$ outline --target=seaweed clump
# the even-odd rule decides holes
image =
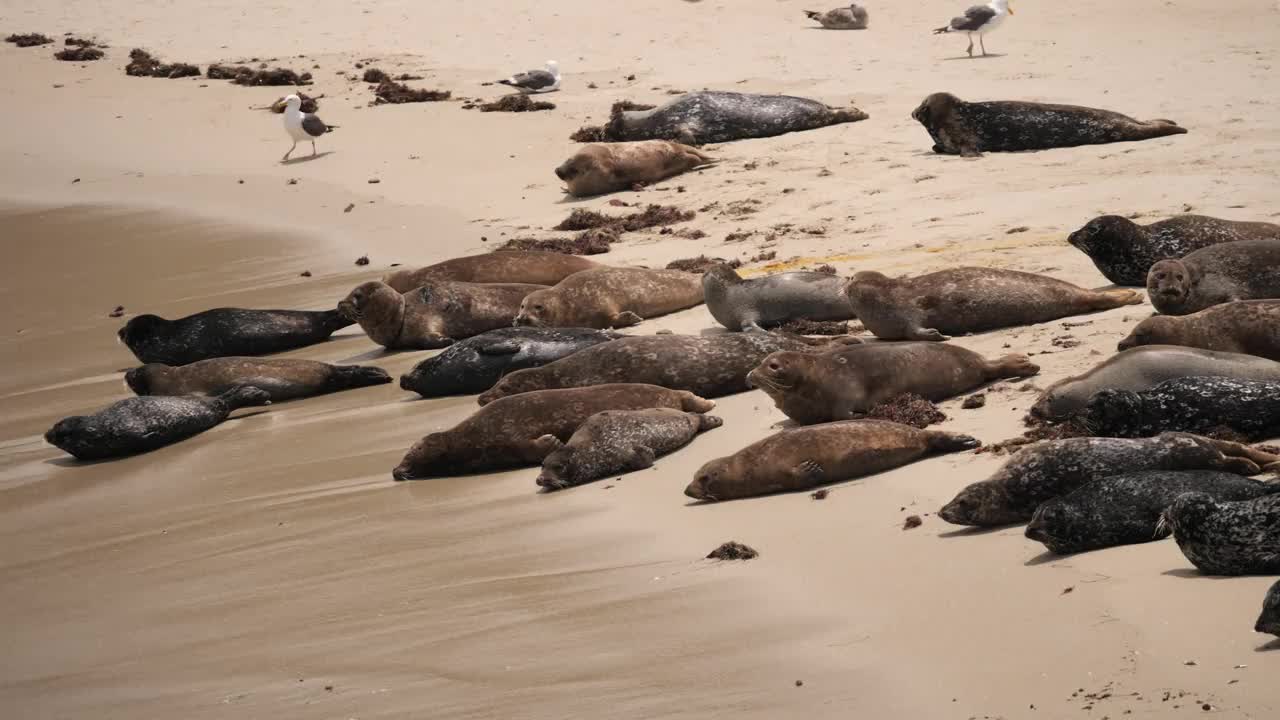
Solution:
[[[544,239],[522,238],[513,239],[498,248],[498,250],[536,250],[578,255],[595,255],[609,252],[611,244],[619,239],[617,233],[609,229],[596,228],[585,231],[572,238],[558,238]]]
[[[247,66],[239,65],[233,65],[211,64],[206,71],[206,78],[221,80],[229,80],[234,84],[245,86],[303,86],[312,84],[312,75],[308,72],[299,73],[285,68],[263,69],[256,70]]]
[[[297,94],[301,101],[300,111],[307,113],[313,113],[318,111],[319,106],[318,97],[313,97],[300,92]],[[286,110],[286,97],[281,97],[274,101],[268,108],[272,113],[281,114]]]
[[[796,318],[780,325],[775,329],[792,334],[810,336],[816,335],[829,336],[836,336],[848,334],[850,330],[849,323],[844,321],[818,321],[805,318]]]
[[[650,110],[657,106],[623,100],[613,104],[610,111],[610,121],[604,126],[583,126],[569,136],[572,141],[585,143],[594,142],[611,142],[624,140],[619,131],[621,123],[621,114],[626,111],[639,111]]]
[[[543,101],[533,101],[528,95],[506,95],[495,101],[478,105],[481,112],[528,112],[548,110],[552,110],[557,107],[554,103]]]
[[[686,258],[674,260],[666,265],[667,270],[676,270],[698,274],[702,274],[714,267],[724,264],[732,268],[741,267],[741,261],[737,259],[731,260],[701,255],[693,258]]]
[[[726,560],[750,560],[756,558],[759,554],[756,550],[744,544],[730,541],[723,544],[707,555],[705,559]]]
[[[26,33],[24,34],[12,34],[6,37],[4,41],[14,44],[18,47],[23,48],[37,46],[54,43],[53,39],[39,33]]]
[[[59,51],[54,54],[55,59],[62,61],[72,62],[83,61],[94,61],[102,58],[106,55],[101,49],[91,46],[72,46]]]
[[[650,204],[644,210],[622,216],[613,216],[590,210],[574,209],[568,217],[552,229],[559,230],[583,230],[593,228],[612,227],[621,232],[630,232],[657,226],[663,226],[691,220],[696,216],[696,211],[685,210],[672,206]]]
[[[451,91],[417,89],[408,87],[402,83],[387,80],[380,83],[375,89],[375,104],[396,104],[443,101],[451,98]]]
[[[1042,440],[1051,440],[1092,436],[1093,434],[1087,427],[1081,417],[1075,416],[1059,422],[1052,422],[1029,415],[1023,422],[1030,428],[1020,436],[977,449],[977,453],[989,452],[998,455],[1015,452],[1022,446]]]
[[[870,419],[885,420],[923,429],[946,420],[947,416],[943,413],[931,402],[916,394],[907,393],[895,397],[871,408],[866,415]]]
[[[187,77],[195,77],[201,75],[198,67],[192,64],[182,62],[170,64],[162,63],[145,50],[136,48],[130,51],[130,63],[124,68],[127,75],[137,77],[156,77],[173,79]]]

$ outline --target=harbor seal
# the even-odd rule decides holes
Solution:
[[[580,256],[542,251],[505,250],[451,259],[422,268],[397,270],[382,276],[382,281],[401,293],[405,293],[431,281],[447,281],[477,283],[514,283],[553,286],[573,273],[604,266]]]
[[[400,378],[400,386],[405,390],[416,392],[424,398],[481,393],[490,388],[504,376],[515,371],[545,365],[592,346],[625,337],[621,334],[606,330],[579,328],[508,327],[489,331],[454,344],[443,352],[421,361]]]
[[[865,29],[868,25],[868,14],[866,9],[856,4],[852,4],[847,7],[833,9],[825,12],[803,11],[807,18],[817,21],[823,29],[851,30]]]
[[[183,365],[212,357],[265,355],[312,345],[327,340],[332,333],[354,323],[334,311],[261,310],[234,308],[216,308],[174,320],[169,320],[153,314],[143,314],[130,319],[117,335],[141,363]]]
[[[634,189],[638,186],[648,185],[716,162],[714,158],[694,148],[675,142],[663,140],[643,141],[586,145],[555,169],[556,176],[566,183],[568,194],[578,197],[584,197]]]
[[[337,306],[344,316],[359,323],[370,339],[388,349],[434,349],[446,347],[456,340],[503,327],[510,327],[524,298],[535,291],[545,290],[547,286],[527,284],[482,284],[446,281],[431,281],[403,294],[385,283],[370,281],[357,286]]]
[[[1255,631],[1261,633],[1268,633],[1280,637],[1280,581],[1277,581],[1270,589],[1264,600],[1263,609],[1255,625]]]
[[[1163,514],[1164,523],[1172,532],[1179,547],[1190,562],[1206,575],[1234,576],[1256,574],[1280,574],[1280,483],[1272,484],[1271,494],[1251,499],[1232,501],[1197,492],[1180,495]]]
[[[1203,432],[1226,427],[1250,437],[1261,438],[1280,428],[1280,382],[1249,380],[1225,377],[1200,377],[1192,376],[1167,381],[1147,390],[1104,389],[1094,394],[1082,413],[1084,424],[1095,435],[1117,437],[1145,437],[1165,431]]]
[[[786,416],[802,425],[849,419],[866,412],[876,405],[903,394],[912,393],[932,401],[949,398],[996,379],[1034,376],[1040,369],[1024,355],[1014,354],[990,361],[960,346],[923,342],[906,343],[871,343],[820,353],[777,352],[768,356],[746,376],[748,383],[765,391]]]
[[[723,421],[720,417],[665,408],[607,411],[593,415],[575,431],[567,443],[551,452],[543,461],[537,484],[549,491],[583,484],[609,476],[648,468],[653,465],[656,458],[671,453],[688,444],[702,432],[722,426]],[[553,445],[554,436],[547,435],[537,441]]]
[[[1025,531],[1026,537],[1042,543],[1052,552],[1061,555],[1084,552],[1122,545],[1143,543],[1167,538],[1171,531],[1160,522],[1162,514],[1182,493],[1197,492],[1218,500],[1248,500],[1280,491],[1280,485],[1274,485],[1228,473],[1205,470],[1188,471],[1147,471],[1110,476],[1094,480],[1062,496],[1048,500],[1037,509]]]
[[[868,117],[866,113],[854,107],[838,109],[810,99],[781,95],[761,95],[715,91],[699,91],[684,94],[658,107],[647,110],[623,110],[616,107],[603,133],[606,141],[670,140],[689,145],[727,142],[741,139],[762,138],[863,120]]]
[[[159,396],[134,397],[119,401],[92,415],[67,417],[58,422],[43,436],[47,442],[80,460],[95,460],[126,456],[151,451],[180,441],[205,431],[223,422],[233,410],[243,407],[270,404],[270,396],[267,391],[251,387],[238,387],[214,397],[187,396],[181,397]]]
[[[125,373],[125,381],[130,389],[139,396],[154,395],[172,396],[195,395],[213,396],[220,395],[238,386],[251,386],[267,391],[272,401],[276,402],[389,383],[391,378],[386,371],[376,367],[353,365],[335,365],[309,360],[286,358],[225,357],[208,359],[177,367],[154,363],[131,369]]]
[[[1217,351],[1252,355],[1280,362],[1280,300],[1254,300],[1230,302],[1213,306],[1189,315],[1155,315],[1140,322],[1129,335],[1118,343],[1118,350],[1153,344],[1185,346]]]
[[[1263,222],[1240,222],[1187,213],[1143,226],[1117,214],[1095,217],[1068,237],[1068,243],[1088,255],[1100,272],[1110,281],[1118,285],[1145,286],[1150,267],[1161,260],[1182,258],[1190,253],[1215,244],[1253,239],[1280,239],[1280,225]]]
[[[719,501],[808,489],[816,486],[840,482],[907,465],[928,455],[957,452],[979,447],[979,441],[967,435],[919,429],[897,423],[875,420],[850,420],[784,430],[749,446],[730,456],[709,461],[699,469],[685,491],[686,496],[699,500]]]
[[[1033,417],[1053,420],[1064,419],[1081,411],[1094,394],[1105,389],[1146,390],[1168,380],[1190,376],[1217,376],[1256,380],[1280,381],[1280,363],[1248,355],[1166,345],[1147,345],[1126,350],[1110,357],[1085,373],[1056,382],[1045,391],[1029,411]]]
[[[866,271],[856,273],[848,283],[847,291],[854,313],[868,330],[884,340],[948,340],[950,335],[979,332],[1007,327],[1037,324],[1065,317],[1107,310],[1143,302],[1141,294],[1130,290],[1089,290],[1051,277],[1011,270],[974,267],[960,267],[907,278],[892,279],[878,272]]]
[[[551,327],[617,328],[636,324],[645,319],[674,312],[701,304],[703,297],[700,277],[695,274],[672,270],[653,270],[641,268],[600,267],[571,275],[552,288],[536,291],[525,297],[515,321],[516,325]]]
[[[637,384],[613,384],[592,387],[539,391],[501,399],[485,406],[450,430],[428,434],[412,446],[392,473],[394,480],[409,480],[539,465],[549,453],[571,438],[572,434],[592,415],[607,410],[633,410],[667,407],[685,411],[702,413],[713,409],[715,403],[688,392]]]
[[[1038,442],[1020,450],[999,470],[988,479],[967,486],[937,514],[951,524],[974,526],[997,526],[1027,522],[1042,503],[1068,493],[1085,484],[1105,477],[1147,471],[1216,470],[1244,475],[1258,475],[1262,467],[1280,463],[1280,457],[1239,444],[1185,433],[1165,432],[1155,437],[1138,439],[1079,437]]]
[[[707,270],[702,277],[704,296],[709,312],[718,323],[731,331],[760,330],[798,319],[821,321],[839,321],[854,318],[854,313],[845,289],[846,280],[832,274],[817,272],[786,272],[745,280],[731,266],[722,263]]]
[[[1242,300],[1280,298],[1280,239],[1258,239],[1219,244],[1197,250],[1180,259],[1161,260],[1152,266],[1147,276],[1147,288],[1152,304],[1159,313],[1171,315],[1185,315],[1222,303]]]
[[[983,152],[1025,151],[1144,140],[1185,133],[1186,129],[1169,120],[1139,121],[1116,112],[1085,107],[1014,101],[966,102],[948,92],[930,94],[912,113],[912,117],[924,126],[935,143],[932,148],[935,153],[977,157]]]

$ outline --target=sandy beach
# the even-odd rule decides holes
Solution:
[[[1067,557],[1049,555],[1020,528],[968,531],[936,518],[938,507],[1005,461],[990,454],[956,453],[833,487],[821,502],[807,492],[696,506],[681,492],[699,466],[773,433],[785,418],[759,390],[717,399],[725,423],[648,470],[555,493],[536,493],[536,469],[396,484],[389,473],[412,443],[475,412],[475,396],[422,400],[394,384],[239,411],[233,420],[173,447],[113,462],[76,463],[41,438],[53,422],[131,396],[121,373],[138,362],[114,335],[127,318],[146,312],[173,318],[215,307],[330,309],[356,284],[405,267],[486,251],[514,237],[566,237],[551,229],[575,208],[621,212],[610,200],[693,209],[699,240],[651,231],[629,233],[597,262],[655,267],[700,254],[744,261],[744,275],[831,264],[843,276],[864,269],[904,275],[969,264],[1032,271],[1095,288],[1108,282],[1065,238],[1095,215],[1115,213],[1146,223],[1184,212],[1280,223],[1280,7],[1273,0],[1012,2],[1017,14],[985,40],[990,58],[965,58],[963,37],[930,35],[969,2],[872,3],[867,31],[820,31],[801,11],[829,9],[783,0],[502,3],[315,0],[310,3],[0,2],[0,31],[54,36],[59,46],[0,46],[0,238],[6,259],[0,278],[0,593],[5,651],[0,654],[0,716],[16,718],[1107,718],[1275,718],[1280,710],[1280,644],[1251,630],[1271,577],[1201,577],[1170,540]],[[707,148],[721,163],[641,190],[582,200],[567,197],[552,170],[579,147],[568,135],[605,118],[616,100],[656,103],[699,88],[799,95],[868,112],[866,121]],[[1179,122],[1189,134],[1148,141],[966,159],[937,155],[910,110],[936,90],[965,98],[1072,103]],[[1016,436],[1039,389],[1096,365],[1152,307],[1148,304],[951,340],[988,356],[1025,351],[1043,370],[1028,382],[995,382],[978,411],[947,400],[943,428],[992,443]],[[206,79],[128,78],[122,70],[135,46],[169,61],[262,63],[312,72],[322,118],[340,128],[287,163],[281,117],[260,109],[289,91]],[[552,111],[517,114],[464,110],[459,98],[495,99],[504,88],[482,84],[556,58],[566,76]],[[396,378],[431,353],[383,351],[354,326],[287,357],[378,365]],[[409,85],[453,91],[453,101],[376,107],[356,65],[423,76]],[[717,325],[703,306],[646,321],[629,332],[709,333]],[[56,62],[64,32],[108,45],[100,62]],[[750,563],[714,563],[703,556],[729,539],[761,551]]]

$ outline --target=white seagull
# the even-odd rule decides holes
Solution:
[[[317,115],[301,111],[301,99],[298,95],[294,94],[286,97],[286,108],[283,114],[284,128],[294,142],[292,146],[282,159],[282,162],[287,161],[299,141],[310,141],[313,149],[313,156],[316,155],[315,139],[329,132],[338,127],[325,124]]]
[[[975,32],[978,36],[983,56],[987,55],[983,41],[983,36],[999,27],[1004,22],[1006,15],[1015,14],[1009,6],[1009,0],[992,0],[986,5],[977,5],[966,10],[963,16],[953,18],[948,25],[934,30],[935,34],[958,32],[966,32],[969,38],[968,55],[972,57],[973,44],[972,37]]]
[[[509,78],[497,81],[500,84],[511,86],[524,93],[542,93],[555,91],[560,88],[561,76],[557,61],[550,60],[546,62],[545,69],[533,70],[516,74]]]

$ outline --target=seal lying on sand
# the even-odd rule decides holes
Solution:
[[[760,95],[714,91],[690,92],[651,110],[627,110],[615,109],[605,129],[605,139],[609,141],[671,140],[690,145],[699,145],[745,139],[771,137],[791,132],[807,130],[867,119],[867,114],[856,108],[836,109],[814,100],[782,95]]]
[[[1230,473],[1198,470],[1194,471],[1148,471],[1111,476],[1092,481],[1065,495],[1047,501],[1037,509],[1025,532],[1026,537],[1041,542],[1052,552],[1059,554],[1079,553],[1121,545],[1143,543],[1168,537],[1171,531],[1160,523],[1162,513],[1181,495],[1188,492],[1203,493],[1217,500],[1248,500],[1280,491],[1280,486],[1261,482]]]
[[[1280,581],[1277,581],[1270,589],[1264,601],[1263,608],[1255,626],[1255,631],[1261,633],[1268,633],[1280,637]]]
[[[707,308],[718,323],[730,330],[759,330],[797,319],[824,321],[848,320],[855,316],[845,289],[846,280],[832,274],[816,272],[785,272],[752,279],[744,279],[728,264],[720,264],[709,269],[702,275],[702,284]]]
[[[675,142],[663,140],[586,145],[555,169],[556,176],[566,183],[569,195],[583,197],[633,189],[637,186],[651,184],[715,162],[715,159],[694,148]]]
[[[912,117],[923,125],[934,141],[933,152],[975,157],[985,152],[1038,150],[1151,139],[1185,133],[1186,129],[1169,120],[1139,121],[1116,112],[1085,107],[1012,101],[966,102],[951,94],[943,92],[929,95],[912,113]]]
[[[976,353],[958,346],[933,343],[873,343],[848,347],[824,353],[777,352],[767,357],[747,375],[747,381],[770,396],[781,411],[797,423],[810,424],[849,419],[899,395],[911,393],[936,401],[957,395],[996,379],[1036,375],[1040,369],[1024,355],[1014,353],[995,360],[986,360]]]
[[[550,453],[543,461],[537,484],[549,490],[556,490],[589,482],[613,475],[649,468],[657,457],[668,454],[688,444],[701,432],[720,427],[724,421],[716,416],[682,411],[669,408],[606,411],[593,415],[575,431],[567,443]],[[555,438],[548,434],[537,441],[550,445]]]
[[[403,389],[416,392],[425,398],[479,393],[489,389],[505,375],[522,369],[543,366],[591,346],[625,337],[620,334],[606,330],[575,328],[508,327],[489,331],[452,345],[443,352],[420,362],[400,378],[400,385]]]
[[[1189,315],[1157,315],[1142,321],[1118,345],[1119,350],[1154,344],[1186,346],[1223,352],[1240,353],[1280,361],[1280,299],[1231,302],[1213,306]]]
[[[220,395],[238,386],[253,386],[268,392],[272,401],[276,402],[389,383],[391,379],[387,372],[377,367],[353,365],[335,365],[309,360],[282,358],[225,357],[204,360],[178,367],[152,363],[126,371],[125,378],[128,387],[139,396],[154,395],[172,396],[195,395]]]
[[[784,430],[749,446],[731,456],[713,460],[703,465],[685,491],[686,496],[700,500],[718,501],[807,489],[820,485],[840,482],[906,465],[931,454],[950,453],[976,448],[981,444],[970,436],[938,431],[922,430],[892,422],[873,420],[852,420]]]
[[[205,431],[223,422],[232,411],[240,407],[269,404],[270,396],[267,391],[251,387],[238,387],[215,397],[186,396],[182,397],[157,396],[135,397],[119,401],[93,415],[68,417],[55,424],[44,436],[46,441],[80,460],[93,460],[132,455],[157,449],[180,441]]]
[[[216,308],[174,320],[168,320],[153,314],[140,315],[130,319],[118,333],[119,338],[141,362],[183,365],[212,357],[265,355],[312,345],[326,340],[332,333],[354,323],[334,311],[259,310],[232,308]]]
[[[393,271],[382,278],[383,282],[402,293],[407,292],[431,281],[449,281],[475,283],[519,283],[552,286],[574,273],[603,266],[580,256],[541,251],[518,251],[513,250],[488,253],[451,259],[426,267]]]
[[[637,324],[644,319],[674,312],[701,304],[703,297],[700,276],[680,271],[602,267],[573,274],[554,287],[531,293],[525,298],[515,319],[515,325],[551,327],[617,328]]]
[[[485,406],[450,430],[429,434],[412,446],[392,474],[396,481],[472,473],[540,464],[548,454],[570,439],[573,433],[592,415],[607,410],[634,410],[665,407],[700,413],[710,411],[716,403],[688,392],[638,384],[613,384],[592,387],[539,391],[501,399]]]
[[[1050,386],[1030,410],[1031,415],[1045,419],[1062,419],[1080,412],[1094,394],[1104,389],[1147,390],[1167,380],[1191,376],[1216,376],[1255,380],[1280,381],[1280,363],[1248,355],[1166,345],[1148,345],[1123,351],[1109,358],[1083,374],[1062,380]]]
[[[432,281],[403,294],[383,282],[371,281],[357,286],[337,306],[342,315],[359,323],[371,340],[388,349],[433,349],[445,347],[460,339],[503,327],[510,327],[524,298],[534,291],[545,290],[547,286],[526,284],[483,284],[443,281]]]
[[[1046,276],[1010,270],[974,267],[961,267],[908,278],[892,279],[878,272],[866,271],[855,274],[848,284],[847,292],[854,312],[867,329],[885,340],[946,340],[952,335],[1041,323],[1061,318],[1141,303],[1142,295],[1130,290],[1089,290]]]
[[[1275,484],[1272,494],[1250,500],[1225,503],[1209,494],[1191,493],[1178,497],[1164,513],[1164,524],[1170,528],[1183,554],[1204,574],[1231,576],[1254,574],[1280,574],[1280,484]]]
[[[1147,288],[1152,304],[1161,314],[1184,315],[1226,302],[1255,299],[1280,298],[1280,239],[1260,239],[1219,244],[1197,250],[1180,259],[1161,260],[1152,266],[1147,276]]]
[[[1039,442],[1022,449],[989,479],[969,485],[939,511],[942,520],[958,525],[993,526],[1027,522],[1042,503],[1070,492],[1087,483],[1109,476],[1147,471],[1216,470],[1244,475],[1258,475],[1260,467],[1280,463],[1280,457],[1238,444],[1185,433],[1166,432],[1152,438],[1132,439],[1081,437]]]
[[[1094,435],[1117,437],[1144,437],[1167,431],[1203,432],[1225,427],[1256,438],[1269,437],[1272,431],[1280,429],[1280,382],[1247,380],[1224,377],[1186,377],[1162,383],[1148,390],[1138,391],[1106,389],[1094,394],[1083,411],[1084,423]]]
[[[852,30],[857,29],[865,29],[868,25],[868,15],[867,10],[856,4],[843,8],[838,8],[825,12],[803,11],[807,18],[817,21],[824,29]]]
[[[1143,226],[1119,215],[1108,215],[1095,218],[1069,236],[1068,242],[1090,257],[1100,272],[1109,280],[1118,285],[1145,286],[1148,272],[1154,263],[1167,259],[1178,259],[1202,248],[1221,243],[1263,238],[1280,239],[1280,225],[1263,222],[1238,222],[1187,213]]]

